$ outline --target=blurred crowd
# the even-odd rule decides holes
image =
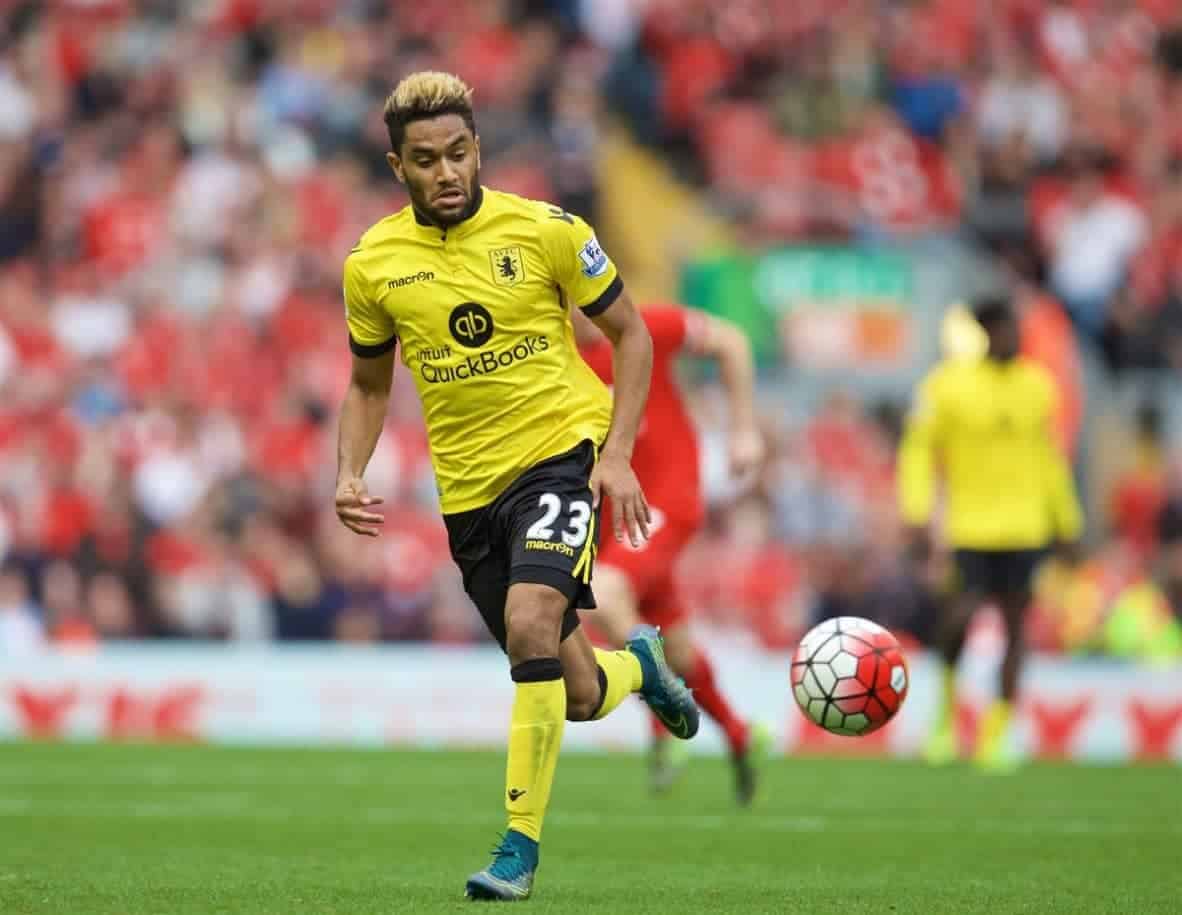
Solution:
[[[826,3],[772,0],[219,0],[0,0],[0,653],[53,641],[81,644],[121,637],[474,641],[485,637],[449,562],[414,392],[396,381],[391,417],[370,469],[371,489],[385,496],[389,522],[376,543],[351,537],[331,514],[336,410],[350,367],[339,296],[341,259],[368,225],[406,202],[386,167],[381,102],[401,74],[428,67],[458,71],[476,89],[485,183],[557,203],[594,221],[600,208],[597,163],[606,111],[617,111],[754,244],[962,232],[996,255],[1026,291],[1028,324],[1062,325],[1119,369],[1182,369],[1182,14],[1174,0],[832,0]],[[773,395],[765,413],[774,455],[759,487],[736,495],[716,472],[709,523],[682,580],[702,619],[753,631],[765,645],[783,647],[815,616],[857,611],[926,638],[949,575],[938,559],[918,576],[901,567],[891,481],[902,405],[867,406],[837,392],[812,416],[790,420]],[[1084,569],[1046,568],[1036,624],[1042,648],[1143,653],[1140,640],[1182,648],[1182,493],[1158,424],[1145,416],[1132,465],[1120,471],[1111,499],[1113,534]],[[712,461],[724,449],[717,392],[707,383],[690,391]]]
[[[1002,0],[987,4],[964,0],[834,0],[825,4],[774,0],[655,0],[629,8],[643,7],[609,84],[648,142],[680,151],[689,171],[760,242],[823,238],[859,239],[962,231],[1044,283],[1115,367],[1182,367],[1182,7],[1173,0]]]

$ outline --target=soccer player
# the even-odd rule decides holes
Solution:
[[[899,496],[903,519],[910,526],[913,555],[922,559],[930,549],[928,526],[933,510],[933,491],[938,463],[946,487],[946,534],[952,547],[960,585],[959,597],[945,610],[940,642],[944,665],[941,711],[925,752],[931,762],[945,762],[955,758],[955,672],[971,616],[985,600],[995,601],[1005,619],[1007,646],[1000,676],[1000,696],[985,713],[978,736],[975,760],[985,768],[1004,770],[1016,761],[1007,746],[1007,734],[1023,657],[1023,625],[1036,564],[1053,542],[1073,546],[1082,531],[1082,515],[1070,469],[1056,442],[1055,423],[1057,397],[1053,380],[1042,367],[1019,354],[1020,325],[1009,301],[992,297],[975,305],[974,314],[989,341],[986,357],[954,359],[936,367],[922,383],[899,452]]]
[[[637,691],[676,737],[691,738],[700,720],[690,692],[668,666],[655,629],[638,629],[621,652],[594,649],[581,628],[576,608],[594,606],[590,585],[601,496],[611,499],[614,536],[639,545],[648,533],[650,514],[630,461],[649,385],[652,342],[613,265],[586,223],[556,207],[483,188],[479,182],[480,149],[468,86],[451,74],[421,71],[405,78],[390,95],[383,112],[392,148],[388,163],[409,194],[411,205],[371,227],[344,262],[344,294],[354,369],[341,411],[336,509],[341,521],[357,534],[375,536],[382,523],[378,498],[370,495],[362,477],[384,424],[397,349],[421,399],[450,548],[471,599],[508,657],[515,690],[507,751],[506,800],[509,826],[488,867],[469,878],[465,891],[470,898],[516,900],[529,897],[538,863],[538,845],[565,722],[599,719]],[[615,400],[578,355],[570,320],[571,308],[581,309],[611,340],[617,383]]]
[[[741,805],[749,804],[757,787],[755,763],[769,737],[762,728],[753,728],[733,711],[717,683],[711,663],[690,637],[687,609],[678,592],[673,575],[678,556],[698,532],[704,513],[697,438],[676,379],[676,361],[681,352],[717,360],[729,405],[729,453],[731,473],[739,479],[756,469],[764,456],[764,443],[755,417],[753,357],[745,335],[728,321],[676,305],[653,305],[640,311],[653,340],[654,362],[650,393],[632,461],[650,506],[650,537],[637,548],[628,543],[607,542],[597,557],[595,584],[597,607],[592,618],[614,645],[622,645],[641,620],[659,627],[669,663],[691,689],[699,706],[717,722],[726,735],[736,776],[736,794]],[[613,369],[610,343],[590,321],[579,318],[574,323],[584,359],[607,384],[613,383]],[[667,790],[679,772],[680,760],[674,759],[664,727],[655,730],[651,771],[654,790]]]

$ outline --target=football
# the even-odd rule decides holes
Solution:
[[[898,711],[907,695],[909,676],[906,660],[897,639],[882,626],[859,617],[838,617],[821,622],[806,634],[797,648],[791,667],[791,684],[797,704],[808,719],[832,733],[845,736],[864,736],[885,725]]]

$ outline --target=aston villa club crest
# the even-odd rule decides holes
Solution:
[[[524,280],[525,276],[523,255],[519,246],[511,246],[502,248],[492,249],[489,254],[494,282],[503,286],[515,286]]]

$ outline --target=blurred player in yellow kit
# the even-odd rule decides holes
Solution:
[[[1006,740],[1024,654],[1023,623],[1030,602],[1034,572],[1046,549],[1054,544],[1074,544],[1082,532],[1082,515],[1070,469],[1057,443],[1054,425],[1058,399],[1053,379],[1041,366],[1020,355],[1020,325],[1009,301],[995,298],[979,301],[972,311],[988,340],[984,357],[952,359],[936,367],[919,386],[899,454],[899,502],[915,556],[928,554],[937,477],[943,481],[946,494],[945,528],[959,578],[959,594],[946,609],[939,640],[944,665],[940,713],[925,750],[930,762],[947,762],[957,755],[955,727],[955,672],[972,614],[986,601],[994,601],[1005,619],[1007,646],[1000,677],[1000,694],[987,711],[978,734],[976,762],[989,769],[1007,769],[1016,762]]]

